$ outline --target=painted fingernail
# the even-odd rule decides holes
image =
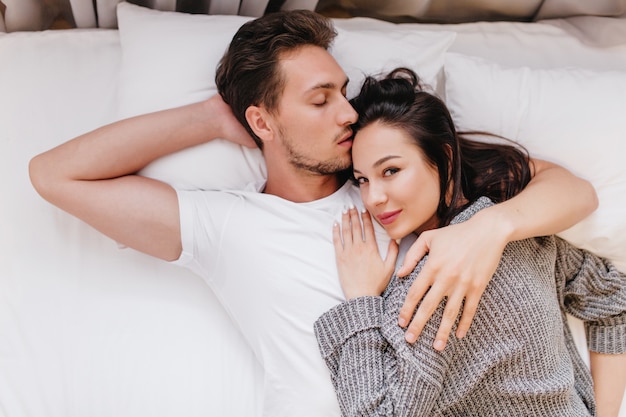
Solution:
[[[466,333],[466,331],[464,330],[457,330],[456,335],[456,337],[460,339],[464,337],[465,337]]]
[[[403,318],[399,318],[398,321],[398,325],[401,327],[405,327],[406,325],[406,320]]]
[[[443,350],[445,346],[445,342],[441,340],[436,340],[434,343],[433,347],[437,350],[439,350],[439,351]]]
[[[409,343],[414,343],[416,340],[416,336],[411,332],[407,332],[405,336],[406,341]]]
[[[343,214],[347,214],[348,213],[348,209],[345,205],[342,211]]]

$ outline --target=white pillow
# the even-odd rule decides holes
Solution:
[[[200,15],[158,11],[138,6],[130,3],[122,2],[117,8],[120,39],[123,57],[119,90],[119,117],[127,117],[200,101],[216,93],[214,78],[216,66],[237,29],[251,18],[239,16]]]
[[[252,18],[239,16],[195,15],[153,10],[123,2],[118,5],[118,19],[122,56],[119,90],[119,119],[203,100],[217,93],[214,78],[217,64],[238,28]],[[384,72],[399,66],[409,66],[422,75],[425,81],[434,85],[442,71],[444,55],[456,36],[450,32],[412,32],[388,30],[351,30],[338,28],[338,36],[331,50],[350,78],[349,94],[356,94],[366,74]],[[265,178],[265,165],[260,151],[241,147],[224,141],[215,141],[190,150],[163,158],[143,170],[142,174],[167,182],[179,188],[196,188],[209,189],[240,188],[252,181]]]
[[[527,148],[532,156],[558,163],[578,175],[591,181],[597,190],[600,202],[599,209],[589,217],[560,235],[574,244],[611,260],[622,270],[626,271],[626,166],[623,159],[626,154],[626,119],[623,114],[626,107],[626,72],[616,71],[597,72],[574,68],[551,69],[547,70],[505,67],[479,58],[449,53],[445,65],[447,103],[459,130],[481,130],[501,135],[519,142]]]
[[[377,30],[359,30],[336,27],[338,34],[330,50],[332,54],[347,74],[350,80],[347,96],[352,97],[358,93],[366,75],[382,75],[398,67],[408,67],[416,71],[423,81],[434,89],[438,87],[439,77],[443,75],[442,70],[444,63],[445,53],[455,40],[456,34],[452,32],[442,31],[409,31],[396,29],[397,25],[390,28]]]
[[[154,10],[123,2],[118,5],[118,20],[122,57],[118,98],[118,115],[119,119],[200,101],[216,94],[215,77],[216,66],[237,29],[251,18],[239,16],[197,15]],[[161,180],[181,189],[193,189],[238,188],[248,183],[265,177],[265,165],[259,150],[242,147],[224,140],[218,140],[176,153],[157,160],[139,173],[143,175]]]
[[[448,51],[489,59],[506,66],[526,66],[545,69],[572,66],[600,70],[626,70],[626,19],[607,18],[594,16],[579,16],[574,18],[547,20],[530,24],[521,22],[503,21],[484,21],[453,24],[409,23],[396,24],[371,18],[336,19],[335,23],[338,27],[346,29],[365,29],[415,31],[447,31],[456,33],[456,38]]]

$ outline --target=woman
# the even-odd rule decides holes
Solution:
[[[342,229],[336,224],[333,232],[341,282],[347,301],[324,313],[314,325],[321,352],[330,370],[343,415],[426,416],[461,415],[490,416],[596,416],[596,405],[590,372],[578,354],[564,316],[567,312],[585,321],[593,361],[594,355],[624,368],[626,364],[626,278],[609,263],[554,236],[511,242],[506,248],[495,275],[483,295],[470,332],[462,339],[452,337],[444,351],[433,350],[432,344],[445,307],[441,304],[414,345],[407,342],[396,318],[408,290],[424,263],[424,259],[407,279],[391,278],[398,249],[393,243],[383,261],[374,242],[371,213],[394,240],[447,225],[463,222],[484,208],[515,195],[528,183],[532,169],[523,150],[512,144],[475,142],[457,134],[444,102],[420,89],[418,77],[412,71],[400,68],[381,81],[369,77],[352,103],[359,114],[353,146],[353,173],[368,212],[360,216],[353,208],[345,211]],[[597,415],[617,414],[626,383],[622,374],[609,384],[614,391],[602,394],[617,401],[617,408],[598,404]]]

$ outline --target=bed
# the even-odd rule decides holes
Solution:
[[[286,340],[300,356],[284,357],[250,338],[244,326],[234,322],[204,281],[187,271],[127,249],[42,200],[30,186],[27,169],[29,158],[70,138],[120,118],[201,100],[215,93],[214,67],[236,29],[251,17],[196,14],[154,10],[127,3],[116,5],[117,28],[88,28],[0,33],[0,163],[3,197],[0,207],[0,417],[260,416],[329,415],[318,410],[332,410],[335,399],[325,370],[311,356],[314,329],[300,329],[304,333],[275,335],[276,340]],[[351,78],[351,96],[364,76],[402,65],[415,69],[446,100],[459,128],[494,132],[523,143],[534,156],[557,162],[595,184],[601,207],[587,219],[560,235],[574,244],[611,259],[626,273],[626,18],[583,16],[531,22],[396,23],[364,17],[335,20],[339,37],[331,50]],[[217,141],[157,161],[141,172],[182,188],[236,188],[265,174],[260,152]],[[301,396],[299,406],[268,415],[267,404],[281,404],[280,387],[267,388],[284,374],[284,390]],[[578,320],[570,321],[584,356],[584,335]],[[264,327],[251,316],[246,326]],[[619,417],[626,417],[624,404]]]

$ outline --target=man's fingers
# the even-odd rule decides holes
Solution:
[[[431,287],[419,306],[414,316],[405,333],[405,338],[407,342],[414,343],[419,337],[424,327],[443,298],[444,294],[437,294],[433,293],[433,288]]]
[[[400,277],[404,277],[410,274],[414,269],[422,258],[428,253],[429,249],[428,240],[423,236],[428,232],[424,232],[412,245],[407,252],[404,258],[403,263],[396,274]]]
[[[477,310],[480,299],[480,294],[476,297],[467,297],[464,304],[463,309],[462,315],[460,320],[455,334],[457,338],[463,338],[468,332]]]
[[[427,262],[415,278],[408,291],[404,302],[399,314],[398,324],[402,327],[407,327],[416,309],[418,304],[422,299],[432,284],[432,280],[431,277],[435,275],[435,271],[430,271],[434,268],[429,268],[429,264]],[[402,275],[398,272],[396,272],[398,276]]]
[[[416,279],[411,285],[399,314],[398,324],[402,327],[406,327],[411,319],[416,309],[418,304],[425,294],[429,289],[430,285],[428,281]],[[425,312],[422,309],[422,314]]]
[[[459,296],[455,295],[448,298],[445,307],[442,318],[433,346],[436,350],[441,351],[445,348],[452,328],[454,325],[461,309],[463,300],[463,294]]]

